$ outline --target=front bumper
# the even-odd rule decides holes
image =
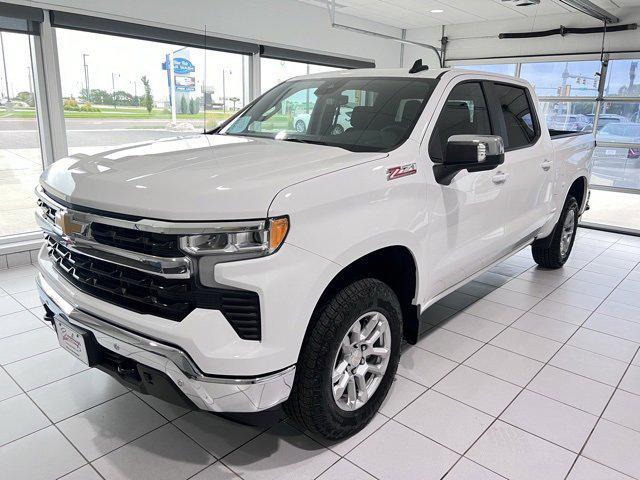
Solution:
[[[97,343],[103,348],[165,374],[182,393],[199,409],[217,412],[241,412],[245,413],[263,411],[281,403],[289,397],[295,374],[295,365],[268,375],[238,378],[216,377],[204,374],[185,352],[178,348],[129,331],[88,313],[64,298],[49,284],[43,275],[39,274],[37,280],[38,292],[43,303],[54,316],[92,333]]]

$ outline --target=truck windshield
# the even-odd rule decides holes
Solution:
[[[297,80],[284,82],[266,93],[247,109],[213,132],[219,134],[255,137],[340,147],[352,151],[386,151],[394,149],[408,138],[436,84],[437,79],[380,77],[374,78],[335,77]]]

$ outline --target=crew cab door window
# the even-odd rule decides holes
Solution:
[[[522,148],[533,143],[537,137],[537,126],[534,122],[531,106],[525,89],[517,86],[502,84],[494,84],[494,88],[495,94],[499,102],[506,132],[506,138],[504,138],[505,146],[508,149]]]
[[[479,82],[465,82],[454,87],[447,99],[434,128],[429,145],[429,154],[432,160],[442,160],[448,138],[454,135],[467,134],[488,135],[492,133],[491,124],[483,90]]]

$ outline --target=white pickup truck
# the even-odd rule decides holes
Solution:
[[[420,315],[427,307],[528,244],[538,265],[547,268],[562,268],[572,249],[578,218],[586,207],[594,136],[547,130],[533,88],[523,80],[481,72],[413,69],[339,71],[296,78],[276,86],[210,133],[122,147],[96,155],[77,155],[57,161],[40,177],[38,218],[47,239],[39,255],[39,291],[49,319],[55,326],[61,345],[87,364],[106,371],[131,388],[200,409],[217,412],[259,412],[281,405],[302,427],[331,439],[346,437],[364,427],[382,404],[396,373],[403,339],[413,344],[420,333]],[[309,98],[310,120],[304,133],[282,119],[285,103],[293,96]],[[350,128],[335,132],[340,107],[350,104]]]

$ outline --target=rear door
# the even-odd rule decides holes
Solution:
[[[505,190],[506,202],[504,212],[509,242],[514,246],[532,236],[544,225],[551,214],[553,193],[554,155],[547,132],[542,132],[533,100],[525,86],[494,82],[487,89],[491,103],[498,107],[496,125],[505,143]]]
[[[429,209],[429,232],[425,255],[428,260],[428,269],[430,277],[428,297],[432,298],[496,260],[505,247],[505,225],[503,212],[506,200],[502,166],[494,170],[470,173],[466,171],[458,172],[449,185],[438,184],[430,167],[427,176],[427,194]],[[481,80],[460,82],[446,90],[443,96],[446,100],[439,105],[436,124],[427,130],[428,154],[432,162],[442,160],[448,137],[459,134],[490,135],[496,133],[490,118],[485,92],[485,86]]]

